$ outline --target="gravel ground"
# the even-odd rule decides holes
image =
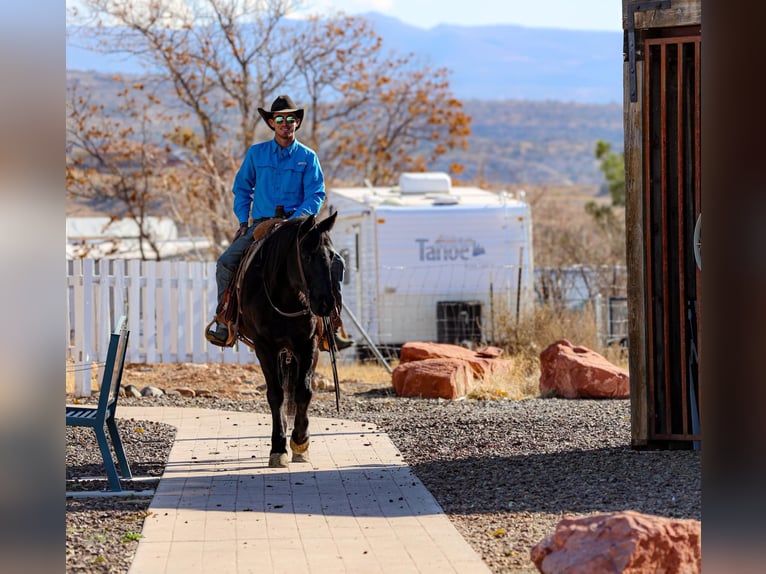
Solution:
[[[630,417],[628,400],[607,401],[540,399],[487,401],[483,400],[446,401],[396,398],[390,389],[342,384],[341,414],[336,414],[334,392],[316,392],[310,415],[373,422],[386,431],[407,462],[444,509],[457,528],[495,573],[537,572],[529,557],[530,548],[551,532],[560,518],[626,510],[669,517],[701,519],[701,486],[700,453],[692,451],[637,451],[630,448]],[[66,536],[67,572],[127,572],[135,550],[150,498],[67,498]],[[149,422],[120,420],[119,426],[134,475],[160,476],[176,432],[172,427]],[[267,413],[268,407],[262,392],[251,379],[250,390],[199,397],[166,396],[154,399],[121,399],[121,404],[187,406]],[[92,430],[67,428],[67,478],[98,474],[101,463]],[[106,488],[106,482],[80,483],[67,480],[67,490]],[[153,484],[130,483],[129,488],[153,488]]]

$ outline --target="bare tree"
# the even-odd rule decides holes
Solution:
[[[300,93],[305,93],[308,106],[311,112],[303,129],[309,129],[307,144],[320,154],[325,146],[325,139],[333,137],[324,126],[336,126],[370,101],[370,97],[366,89],[370,83],[369,65],[376,57],[382,45],[382,39],[374,33],[368,22],[362,19],[341,16],[338,20],[321,20],[313,17],[307,21],[295,42],[296,90]]]
[[[118,94],[121,103],[115,116],[105,114],[105,104],[96,103],[92,94],[80,92],[75,85],[71,87],[67,115],[67,154],[66,171],[68,192],[76,198],[90,200],[112,200],[115,212],[111,220],[127,217],[136,223],[138,230],[138,242],[142,259],[148,259],[147,246],[153,258],[160,259],[160,252],[148,226],[149,217],[164,194],[164,187],[160,176],[167,166],[167,155],[162,146],[151,141],[152,126],[156,120],[150,109],[150,99],[134,95],[144,90],[142,83],[126,87]],[[88,255],[85,245],[83,254]]]
[[[583,199],[568,199],[557,196],[550,189],[542,188],[528,194],[534,220],[533,236],[536,270],[536,290],[538,299],[562,311],[570,302],[566,300],[573,295],[590,299],[598,294],[611,295],[624,292],[626,279],[625,274],[619,271],[625,266],[624,243],[624,231],[620,242],[619,233],[598,223],[582,206],[588,203]]]

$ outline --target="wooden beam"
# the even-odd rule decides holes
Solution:
[[[697,25],[701,24],[701,0],[672,0],[671,9],[639,11],[635,13],[635,29],[641,29],[662,28],[667,27]],[[623,28],[625,31],[628,27],[627,17],[628,12],[627,8],[630,3],[636,4],[636,0],[623,0]]]
[[[639,98],[638,102],[630,102],[629,85],[629,66],[625,62],[623,71],[624,77],[624,139],[626,183],[626,247],[628,315],[629,361],[631,406],[631,440],[634,447],[646,446],[648,442],[648,401],[646,351],[646,312],[644,296],[645,277],[643,207],[643,98]],[[643,93],[643,61],[637,63],[638,92]]]

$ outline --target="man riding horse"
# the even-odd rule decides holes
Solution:
[[[235,274],[243,254],[254,240],[253,232],[256,226],[273,217],[293,218],[304,215],[317,215],[325,199],[325,190],[323,173],[316,153],[296,139],[295,135],[303,120],[305,110],[297,107],[288,95],[280,95],[274,101],[269,111],[258,108],[259,113],[274,134],[274,139],[250,147],[235,178],[233,186],[234,201],[233,210],[239,221],[239,227],[230,245],[217,260],[216,279],[218,294],[218,314],[221,310],[224,293]],[[236,338],[236,332],[230,336],[227,324],[218,316],[206,332],[207,341],[220,346],[230,346]],[[341,256],[334,251],[331,269],[339,311],[341,306],[340,297],[345,264]],[[342,349],[351,345],[352,341],[343,335],[343,329],[341,324],[335,332],[337,348]]]

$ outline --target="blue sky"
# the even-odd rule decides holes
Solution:
[[[298,0],[301,9],[298,15],[323,14],[342,12],[353,15],[374,11],[394,17],[408,24],[424,28],[430,28],[439,24],[446,24],[471,26],[501,24],[513,24],[538,28],[561,28],[565,29],[621,31],[622,0]],[[79,5],[79,0],[66,0],[67,8]],[[181,5],[191,0],[166,0],[173,4]],[[138,5],[149,0],[134,0]]]
[[[389,15],[409,24],[424,28],[430,28],[441,23],[472,26],[499,24],[514,24],[531,27],[621,31],[622,0],[404,0],[303,0],[307,13],[320,13],[342,11],[348,14],[357,14],[374,11]]]

